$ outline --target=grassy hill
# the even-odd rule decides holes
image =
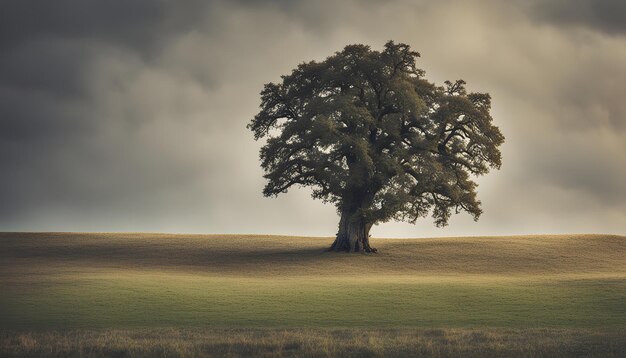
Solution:
[[[260,329],[481,329],[557,329],[619,332],[626,330],[626,237],[603,235],[518,236],[415,239],[372,239],[373,246],[379,249],[380,254],[368,255],[323,252],[333,240],[326,238],[238,235],[87,234],[77,233],[0,233],[0,328],[9,331],[52,329],[152,329],[177,327],[211,329],[255,328]]]

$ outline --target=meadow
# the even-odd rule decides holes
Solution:
[[[209,355],[329,356],[338,355],[369,356],[403,355],[610,356],[624,355],[626,345],[626,237],[606,235],[555,235],[413,239],[371,239],[381,253],[369,255],[325,252],[331,238],[237,235],[95,234],[91,233],[0,233],[0,355]]]

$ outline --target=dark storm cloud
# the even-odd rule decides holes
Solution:
[[[128,45],[136,49],[147,49],[158,44],[163,37],[175,32],[190,30],[203,18],[208,2],[199,1],[186,1],[181,6],[182,2],[165,0],[137,0],[133,1],[117,0],[68,0],[48,1],[26,0],[15,1],[3,0],[1,5],[2,9],[0,25],[0,48],[4,50],[14,46],[18,46],[35,38],[53,39],[58,38],[87,38]]]
[[[0,79],[3,85],[46,90],[59,94],[70,92],[76,94],[81,90],[80,83],[84,75],[85,66],[107,46],[120,47],[149,59],[173,36],[190,30],[206,19],[209,3],[200,1],[187,1],[184,6],[177,6],[177,2],[164,0],[139,0],[135,1],[113,0],[76,0],[40,1],[30,0],[18,1],[2,0],[0,18]]]
[[[91,79],[92,63],[100,57],[106,57],[120,47],[130,53],[139,56],[148,56],[166,43],[171,36],[189,30],[203,20],[207,6],[198,1],[188,2],[186,6],[178,6],[172,1],[75,0],[43,1],[24,0],[20,1],[2,1],[0,17],[0,137],[9,140],[48,137],[64,134],[72,141],[74,132],[87,126],[93,113],[81,110],[89,101],[87,87]]]
[[[147,158],[137,157],[140,148],[124,144],[124,140],[135,140],[128,130],[103,139],[102,132],[108,130],[107,121],[122,125],[133,120],[130,115],[111,117],[101,107],[109,92],[93,87],[96,76],[108,59],[122,58],[122,62],[142,62],[138,58],[149,58],[156,55],[172,36],[189,30],[205,19],[206,5],[199,1],[180,6],[171,1],[120,1],[64,0],[51,2],[50,1],[2,1],[0,17],[0,162],[4,172],[0,177],[0,215],[5,226],[17,218],[41,210],[69,207],[76,213],[99,205],[105,207],[114,200],[125,202],[124,197],[136,198],[142,195],[141,186],[159,181],[154,178],[146,181],[141,171],[162,173],[178,165],[163,164],[164,170]],[[127,148],[134,153],[121,153],[117,150],[107,149],[107,145],[113,148]],[[144,121],[151,120],[138,114],[132,117]],[[107,83],[108,89],[115,89],[115,83]],[[125,86],[121,78],[117,86]],[[140,168],[134,171],[133,164]]]
[[[570,25],[578,25],[587,27],[610,34],[622,34],[626,33],[626,2],[619,0],[553,0],[549,1],[539,1],[534,4],[533,15],[540,20],[550,23]]]

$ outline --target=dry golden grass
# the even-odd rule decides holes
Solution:
[[[604,333],[586,330],[540,329],[389,329],[385,330],[357,329],[327,330],[319,329],[265,330],[253,329],[204,330],[196,329],[136,330],[17,332],[0,332],[0,354],[7,357],[16,356],[70,356],[93,357],[109,356],[114,357],[199,357],[203,356],[230,357],[248,356],[255,357],[579,357],[622,357],[626,349],[626,336],[618,333]]]

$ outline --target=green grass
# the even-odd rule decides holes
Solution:
[[[66,278],[19,289],[4,291],[2,298],[1,327],[29,329],[45,327],[80,328],[107,328],[191,326],[208,327],[582,327],[625,327],[626,280],[550,280],[500,279],[472,281],[444,278],[438,282],[416,278],[390,278],[386,280],[332,279],[300,277],[276,278],[225,278],[199,275],[128,273],[129,272],[88,275],[70,279]]]

